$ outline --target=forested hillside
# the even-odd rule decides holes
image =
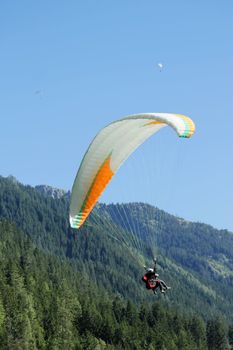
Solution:
[[[232,306],[233,288],[233,233],[226,230],[218,230],[206,224],[189,222],[183,219],[174,216],[146,204],[138,203],[130,203],[132,204],[110,205],[102,205],[99,210],[104,212],[107,211],[111,219],[122,227],[129,231],[134,227],[139,237],[150,245],[152,241],[156,242],[161,258],[161,263],[165,270],[170,272],[183,290],[185,295],[189,294],[193,301],[197,298],[194,304],[198,307],[202,306],[207,313],[213,313],[216,306],[226,315],[225,307],[227,304],[230,309],[229,317],[233,314]],[[195,289],[195,296],[191,296],[188,285]],[[172,282],[174,285],[174,278],[172,278]],[[183,302],[186,302],[184,296]]]
[[[69,310],[75,310],[77,299],[80,306],[82,321],[78,322],[76,311],[68,316],[70,327],[69,349],[88,349],[88,345],[83,345],[87,338],[94,344],[99,344],[99,348],[112,345],[112,348],[147,349],[150,344],[154,350],[159,342],[167,349],[206,349],[212,338],[208,335],[216,329],[222,334],[222,344],[227,342],[228,332],[227,324],[233,323],[233,290],[232,283],[233,240],[232,233],[225,230],[219,231],[205,224],[191,223],[166,213],[156,208],[140,203],[109,205],[99,204],[87,224],[77,232],[70,229],[68,222],[68,213],[69,199],[67,194],[42,187],[36,188],[22,185],[13,179],[0,177],[1,263],[1,276],[0,325],[4,340],[9,332],[13,320],[7,319],[21,313],[25,319],[22,327],[29,326],[25,334],[30,334],[29,330],[39,333],[30,335],[33,346],[15,347],[15,349],[65,349],[65,338],[61,335],[60,346],[53,343],[61,330],[51,331],[59,326],[59,320],[54,327],[53,321],[46,321],[49,313],[54,320],[60,313],[58,303],[54,304],[53,295],[56,300],[65,299],[60,305],[68,311],[65,305],[72,299]],[[156,296],[146,290],[141,280],[143,269],[143,261],[150,261],[152,257],[149,247],[152,242],[156,243],[160,274],[173,288],[165,297],[161,295]],[[128,308],[133,312],[133,321],[113,314],[113,301],[118,303],[123,316]],[[202,346],[198,346],[190,327],[193,319],[198,324]],[[110,322],[112,329],[107,339],[99,329]],[[94,306],[91,315],[95,314],[93,325],[89,319],[91,317],[85,309],[85,298],[88,304]],[[174,317],[180,320],[179,332],[175,327]],[[17,286],[10,279],[16,273]],[[24,293],[25,303],[18,302]],[[16,298],[14,302],[7,300],[12,296]],[[193,345],[185,348],[182,342]],[[18,291],[21,287],[23,291],[18,297]],[[141,315],[145,307],[146,317]],[[118,332],[118,340],[112,336]],[[9,304],[13,309],[8,312]],[[132,241],[130,235],[136,235]],[[141,334],[144,326],[146,332]],[[21,311],[13,311],[21,307]],[[16,339],[11,335],[12,342]],[[4,342],[6,350],[8,345]],[[149,321],[150,317],[155,320]]]
[[[39,349],[53,350],[62,349],[77,350],[126,349],[130,350],[157,349],[179,350],[186,349],[219,350],[228,348],[228,343],[233,344],[233,327],[227,327],[221,319],[210,320],[206,323],[198,316],[186,316],[172,308],[162,301],[157,301],[153,303],[145,303],[135,306],[131,301],[105,292],[102,288],[98,288],[81,274],[76,271],[68,260],[49,255],[39,250],[27,235],[20,231],[12,224],[6,221],[1,221],[0,227],[0,349],[14,350]]]
[[[149,247],[152,241],[156,242],[158,247],[160,275],[173,287],[170,294],[166,296],[168,303],[174,304],[182,310],[195,313],[197,308],[204,318],[218,314],[225,317],[227,321],[232,321],[233,316],[233,238],[232,233],[225,230],[219,231],[208,225],[188,222],[146,204],[138,203],[115,205],[98,205],[89,223],[78,231],[70,229],[68,221],[68,212],[69,200],[67,195],[59,191],[60,195],[51,196],[51,192],[40,187],[36,189],[29,186],[24,186],[13,179],[0,177],[0,218],[8,219],[29,235],[37,246],[50,254],[69,259],[72,263],[76,270],[84,274],[99,286],[138,303],[147,299],[152,300],[154,296],[145,291],[144,287],[140,280],[143,272],[143,262],[152,258]],[[132,245],[134,250],[129,249],[121,238],[136,232],[138,245]],[[141,249],[140,257],[144,254],[146,260],[138,259],[138,254],[134,252],[136,248]],[[118,237],[113,223],[117,223]],[[127,239],[127,245],[134,241]]]

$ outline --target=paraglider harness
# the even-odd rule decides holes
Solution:
[[[156,267],[157,262],[155,258],[154,261],[154,266],[153,270],[152,268],[147,269],[145,265],[144,267],[147,271],[142,278],[143,282],[147,283],[146,284],[146,288],[149,289],[155,289],[159,286],[159,282],[160,282],[158,278],[157,269],[157,265]]]
[[[156,289],[159,285],[160,281],[159,280],[156,276],[155,273],[151,272],[147,272],[142,278],[143,282],[147,283],[146,284],[146,288],[149,289]]]
[[[159,288],[162,293],[166,292],[164,291],[171,288],[167,286],[164,281],[163,281],[158,278],[159,276],[157,272],[157,261],[155,257],[154,259],[154,268],[149,268],[149,269],[144,266],[144,267],[147,271],[142,278],[142,281],[146,284],[146,288],[149,289],[153,290],[153,291],[156,295],[156,290],[159,286]]]

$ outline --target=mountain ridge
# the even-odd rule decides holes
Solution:
[[[110,293],[115,293],[136,303],[140,303],[146,300],[154,300],[154,296],[146,291],[144,286],[140,281],[143,270],[143,265],[138,256],[142,257],[148,264],[152,263],[152,255],[148,247],[154,239],[157,247],[159,270],[161,277],[172,286],[171,293],[166,296],[167,303],[174,305],[182,310],[193,313],[198,309],[204,318],[213,314],[220,315],[231,322],[233,313],[233,277],[231,273],[233,269],[233,234],[225,230],[218,230],[209,225],[198,223],[188,223],[174,216],[147,204],[138,203],[122,204],[97,204],[86,224],[78,232],[69,228],[68,215],[69,202],[67,197],[54,198],[50,194],[44,195],[34,188],[13,182],[9,179],[0,177],[0,219],[7,219],[14,223],[28,235],[39,248],[50,254],[56,255],[70,262],[76,270]],[[131,240],[127,240],[125,245],[121,240],[122,236],[129,237],[133,232],[139,245],[133,245]],[[149,210],[150,214],[145,214],[145,210]],[[116,227],[119,234],[116,238]],[[127,220],[123,219],[127,214]]]

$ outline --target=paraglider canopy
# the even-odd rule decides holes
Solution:
[[[183,115],[166,113],[146,113],[142,114],[131,115],[113,122],[101,130],[93,140],[86,152],[80,166],[73,185],[71,197],[69,218],[71,227],[76,229],[80,228],[87,218],[95,204],[111,179],[118,169],[134,150],[138,148],[144,141],[164,127],[169,126],[175,130],[179,137],[188,138],[192,136],[195,130],[195,126],[192,120],[188,117]]]

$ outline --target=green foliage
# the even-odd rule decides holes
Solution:
[[[226,331],[224,323],[219,319],[215,319],[217,320],[211,320],[207,322],[207,339],[208,349],[211,350],[225,350],[229,349],[227,340],[226,335]]]
[[[9,179],[0,178],[0,349],[40,349],[44,350],[75,349],[104,349],[108,350],[119,349],[149,349],[178,350],[183,349],[202,350],[227,349],[233,346],[232,325],[228,329],[226,324],[233,321],[232,261],[233,235],[226,231],[218,231],[207,225],[186,222],[157,209],[140,203],[121,205],[114,212],[114,205],[98,205],[94,214],[88,223],[92,226],[84,226],[75,236],[68,223],[68,197],[53,198],[41,193],[30,187],[22,185]],[[147,247],[153,239],[158,244],[160,252],[158,269],[162,278],[172,285],[172,290],[164,298],[159,294],[155,296],[146,290],[141,280],[142,269],[141,256],[151,260],[151,252]],[[130,227],[137,228],[137,237],[130,237]],[[125,242],[120,241],[120,232],[125,236]],[[226,320],[222,321],[214,315],[221,315]],[[127,214],[127,221],[122,223],[123,216]],[[116,228],[117,224],[119,236],[115,239]],[[149,210],[150,214],[144,216],[145,210]]]
[[[228,337],[229,341],[230,349],[233,349],[233,325],[230,325],[229,328],[228,333]]]
[[[206,224],[188,222],[144,203],[128,203],[130,204],[106,205],[99,205],[98,211],[103,215],[108,215],[108,220],[112,220],[116,224],[130,232],[134,227],[137,238],[142,240],[143,244],[137,244],[137,248],[141,250],[144,256],[148,256],[151,261],[151,251],[145,246],[153,246],[154,241],[157,245],[157,251],[160,255],[158,260],[160,273],[168,283],[172,285],[172,301],[183,310],[195,313],[197,308],[205,319],[213,315],[225,317],[226,321],[233,321],[233,233],[226,230],[218,230]],[[182,299],[182,305],[179,303]]]
[[[171,302],[184,311],[195,314],[197,308],[206,320],[213,315],[225,317],[226,321],[233,321],[233,234],[225,230],[217,230],[207,225],[189,222],[168,214],[154,207],[140,203],[109,205],[98,204],[86,225],[78,231],[69,229],[68,216],[69,197],[65,194],[54,198],[41,189],[39,191],[29,186],[25,186],[9,178],[0,178],[0,217],[12,221],[30,237],[37,247],[49,253],[70,261],[74,269],[82,273],[82,277],[90,279],[90,283],[111,293],[116,293],[138,304],[148,299],[151,303],[155,297],[150,293],[145,293],[144,285],[140,282],[143,269],[143,256],[151,263],[151,250],[152,242],[157,243],[159,254],[159,271],[161,276],[168,284],[172,285],[172,291],[166,302]],[[24,254],[21,258],[21,264],[30,266],[29,258]]]
[[[207,332],[204,320],[197,316],[190,318],[168,307],[164,302],[144,303],[138,307],[131,301],[109,295],[97,288],[93,289],[80,273],[74,270],[73,265],[63,259],[43,253],[29,240],[27,236],[10,223],[3,220],[0,224],[0,255],[1,259],[0,270],[0,349],[41,349],[45,350],[76,349],[84,350],[89,349],[113,349],[166,349],[170,350],[195,349],[207,350],[213,349],[212,344],[218,344],[218,349],[226,349],[227,341],[227,329],[218,321],[212,321],[207,324]]]

